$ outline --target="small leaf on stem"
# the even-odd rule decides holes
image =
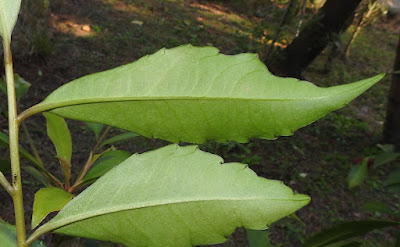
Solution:
[[[32,229],[36,227],[50,212],[58,211],[66,205],[73,197],[73,195],[61,189],[53,187],[44,188],[35,193],[33,208],[32,222],[31,225]]]

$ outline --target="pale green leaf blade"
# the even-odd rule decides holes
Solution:
[[[66,122],[63,118],[54,114],[46,112],[48,113],[43,113],[46,119],[47,133],[54,145],[56,149],[58,156],[68,161],[72,160],[71,159],[72,153],[72,144],[70,132]]]
[[[16,23],[20,7],[21,1],[22,0],[0,0],[0,35],[4,38],[10,39],[12,31]]]
[[[8,247],[17,247],[16,227],[13,225],[7,223],[0,219],[0,242],[1,246]],[[46,246],[42,242],[37,240],[30,246],[33,247],[44,247]]]
[[[111,169],[119,164],[131,156],[132,155],[128,152],[120,150],[113,150],[106,153],[99,158],[92,166],[83,179],[84,183],[98,178],[105,174],[107,172]]]
[[[378,76],[350,84],[328,88],[320,88],[311,83],[291,78],[280,78],[272,75],[255,54],[242,54],[231,56],[220,54],[215,47],[194,47],[186,45],[171,49],[163,49],[152,55],[144,57],[133,63],[107,71],[83,77],[66,84],[52,93],[40,104],[21,114],[22,119],[36,112],[50,110],[54,113],[69,118],[86,121],[102,123],[131,131],[147,137],[153,137],[175,142],[183,141],[197,143],[212,139],[219,141],[231,140],[244,142],[253,137],[273,139],[277,136],[291,135],[297,129],[313,122],[334,110],[341,108],[381,79],[383,75]]]
[[[32,229],[36,227],[49,213],[53,212],[58,211],[66,205],[73,197],[73,195],[59,188],[51,187],[47,187],[49,188],[44,188],[35,193],[33,208],[32,220],[31,225]]]
[[[179,147],[175,144],[139,155],[132,156],[100,178],[63,208],[56,217],[38,229],[38,233],[53,230],[59,233],[122,243],[127,246],[183,246],[200,245],[223,242],[236,228],[242,226],[249,229],[264,229],[277,220],[292,213],[307,204],[310,199],[307,195],[294,194],[292,190],[281,182],[259,177],[244,164],[234,163],[222,164],[223,160],[218,156],[200,151],[196,146]]]
[[[127,132],[110,138],[101,143],[101,147],[102,146],[108,145],[123,141],[129,140],[138,136],[139,136],[139,134],[131,132]]]

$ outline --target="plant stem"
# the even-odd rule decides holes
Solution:
[[[11,36],[9,37],[3,37],[4,60],[7,86],[8,107],[9,121],[9,138],[12,180],[12,185],[14,189],[14,193],[12,195],[14,205],[15,219],[17,238],[17,247],[26,247],[26,236],[25,225],[24,210],[22,190],[21,174],[20,170],[19,149],[18,141],[19,127],[17,120],[17,108],[14,81],[14,77],[11,48],[10,46],[11,40]]]
[[[102,142],[110,130],[111,128],[111,126],[107,126],[105,130],[103,131],[101,135],[98,139],[93,149],[93,153],[97,153],[98,149],[99,149]]]
[[[0,183],[7,192],[12,196],[13,196],[14,192],[15,192],[13,187],[12,186],[8,181],[6,177],[5,177],[1,171],[0,172]]]

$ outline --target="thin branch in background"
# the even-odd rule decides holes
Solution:
[[[299,21],[296,32],[296,38],[299,35],[301,27],[303,23],[303,19],[305,12],[307,4],[307,0],[303,0],[303,2],[298,15],[299,17]]]
[[[361,16],[358,22],[357,23],[355,31],[352,34],[350,39],[345,48],[344,53],[344,54],[346,58],[350,56],[350,53],[351,47],[362,28],[363,27],[366,25],[371,16],[375,10],[377,6],[378,2],[377,0],[372,0],[371,2],[367,4],[366,8],[362,11]]]
[[[93,149],[93,153],[96,153],[100,147],[101,144],[104,139],[110,130],[111,128],[111,126],[107,126],[106,128],[96,142],[96,143]]]
[[[42,161],[35,145],[28,129],[25,123],[20,124],[22,125],[23,129],[29,144],[34,156],[40,164],[44,167],[44,165]]]
[[[291,8],[293,4],[294,0],[290,0],[283,16],[280,22],[277,32],[276,32],[274,37],[266,53],[266,57],[269,57],[274,48],[274,46],[279,37],[281,32],[283,28],[284,23],[285,23]]]

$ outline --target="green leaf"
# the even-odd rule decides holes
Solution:
[[[334,245],[336,243],[355,237],[364,235],[369,232],[373,230],[392,226],[396,226],[400,225],[400,222],[367,220],[361,221],[354,221],[342,223],[314,235],[308,239],[306,241],[301,247],[318,247]]]
[[[348,185],[349,189],[351,189],[359,185],[364,182],[365,178],[367,177],[368,167],[368,158],[367,158],[363,160],[362,163],[351,168],[348,175]]]
[[[20,100],[28,91],[31,85],[29,82],[28,82],[23,78],[18,75],[20,74],[15,73],[14,76],[14,80],[16,96],[17,100]],[[4,81],[0,79],[0,91],[1,91],[5,94],[7,94],[7,86]]]
[[[36,165],[39,169],[44,170],[44,168],[42,164],[34,157],[22,147],[19,147],[19,152],[21,155],[22,156],[32,163]],[[0,146],[4,147],[8,149],[9,149],[9,139],[8,135],[2,132],[0,132]]]
[[[394,192],[399,192],[400,190],[400,169],[394,170],[396,171],[391,172],[387,179],[384,182],[384,186],[388,187],[389,189],[390,190]]]
[[[0,240],[1,246],[8,247],[17,247],[16,227],[13,225],[7,223],[0,219]],[[45,246],[42,242],[37,240],[30,246],[33,247],[45,247]]]
[[[398,153],[394,152],[394,146],[392,145],[382,145],[378,144],[377,146],[384,152],[373,157],[374,161],[374,167],[376,168],[380,166],[391,162],[395,160],[399,157],[400,157],[400,153]]]
[[[25,79],[21,77],[16,73],[14,75],[14,79],[16,96],[17,100],[20,100],[28,91],[31,85],[30,83],[25,80]]]
[[[0,34],[3,38],[4,39],[9,39],[11,36],[11,34],[16,22],[20,8],[21,0],[0,0]]]
[[[20,115],[21,120],[35,113],[50,110],[54,113],[64,117],[85,121],[102,123],[131,131],[147,137],[159,138],[173,142],[182,141],[196,143],[201,143],[211,139],[224,142],[228,140],[244,142],[253,137],[272,139],[278,136],[292,135],[294,131],[317,120],[332,111],[341,108],[381,79],[383,74],[351,84],[326,88],[320,88],[311,83],[291,78],[280,78],[272,75],[258,58],[256,54],[243,54],[232,56],[220,54],[215,47],[194,47],[186,45],[171,49],[163,49],[152,55],[144,57],[133,63],[107,71],[83,77],[64,85],[52,93],[41,103],[29,109]]]
[[[36,192],[35,195],[33,207],[32,221],[31,224],[33,230],[49,213],[61,210],[73,197],[73,195],[59,188],[50,187],[48,188],[43,188]]]
[[[49,186],[49,180],[40,172],[35,168],[31,166],[22,166],[21,169],[28,173],[45,186]]]
[[[251,247],[273,247],[273,246],[270,242],[267,231],[246,229],[246,234],[248,242],[248,246]]]
[[[222,164],[223,160],[218,156],[200,151],[196,146],[180,147],[176,145],[170,145],[160,149],[139,155],[135,154],[100,178],[64,207],[56,217],[38,229],[38,234],[53,230],[58,233],[116,242],[129,246],[181,246],[202,245],[222,242],[238,227],[242,226],[249,229],[265,229],[272,223],[290,214],[309,203],[310,199],[307,195],[294,194],[292,190],[279,181],[269,180],[258,176],[244,164],[236,163]]]
[[[396,212],[391,209],[388,205],[382,202],[376,201],[375,202],[371,202],[365,203],[361,206],[361,209],[367,211],[372,212],[376,212],[383,213],[391,215],[396,215]]]
[[[47,123],[47,133],[50,138],[55,146],[58,156],[68,161],[72,160],[71,159],[72,151],[72,144],[70,132],[64,118],[51,113],[43,113],[46,119]]]
[[[87,173],[83,180],[84,183],[91,181],[93,181],[103,175],[111,169],[124,161],[132,155],[128,152],[119,150],[113,150],[106,153],[94,163],[92,167]]]
[[[112,137],[108,139],[103,142],[102,142],[101,146],[109,145],[112,144],[123,141],[129,140],[141,135],[132,132],[128,132],[126,133],[125,133]]]
[[[104,126],[103,124],[88,122],[86,122],[86,124],[91,131],[95,134],[96,139],[98,139],[99,136]]]

